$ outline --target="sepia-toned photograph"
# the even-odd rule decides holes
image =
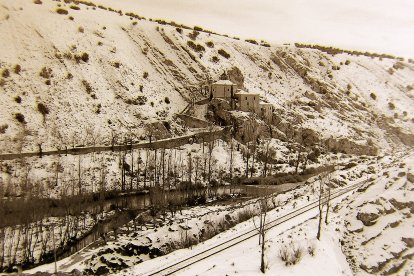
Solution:
[[[414,2],[410,0],[117,0],[0,0],[0,275],[55,276],[112,275],[124,276],[147,275],[223,276],[234,275],[321,276],[414,275]]]

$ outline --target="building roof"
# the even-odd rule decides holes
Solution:
[[[259,96],[259,94],[257,93],[251,93],[241,90],[236,93],[235,94],[235,95],[239,95],[254,96]]]
[[[237,85],[235,84],[229,80],[220,80],[212,84],[227,85]]]

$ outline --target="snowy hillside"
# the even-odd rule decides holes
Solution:
[[[200,84],[219,79],[220,75],[234,67],[241,69],[246,89],[259,93],[277,108],[278,126],[284,133],[290,125],[313,129],[325,140],[332,137],[338,141],[344,138],[352,142],[349,147],[368,144],[378,148],[389,149],[390,145],[384,131],[392,132],[394,142],[413,143],[408,133],[412,132],[414,112],[410,107],[413,102],[413,64],[391,59],[380,59],[343,54],[333,57],[317,50],[298,49],[292,46],[273,46],[269,48],[217,35],[164,25],[128,16],[123,13],[86,5],[46,0],[39,5],[27,0],[5,0],[0,7],[1,85],[0,144],[2,153],[12,152],[37,150],[37,144],[43,143],[45,149],[80,144],[109,144],[112,132],[122,136],[132,132],[135,139],[145,139],[150,125],[155,121],[167,121],[172,127],[172,136],[184,132],[172,116],[184,108],[191,98],[202,98],[199,92]],[[64,11],[57,13],[58,6]]]
[[[295,44],[271,45],[264,41],[246,41],[162,20],[148,20],[130,11],[83,1],[61,0],[0,0],[0,221],[0,271],[13,272],[19,264],[25,269],[54,272],[52,251],[57,251],[60,272],[79,269],[88,274],[123,273],[132,274],[159,266],[157,256],[182,258],[180,254],[189,254],[187,248],[199,243],[202,250],[253,227],[251,219],[262,206],[260,196],[271,194],[272,208],[268,217],[276,220],[280,214],[290,215],[301,210],[301,206],[314,206],[299,219],[291,219],[269,232],[269,256],[278,262],[268,262],[269,271],[283,270],[288,274],[305,274],[307,269],[331,256],[328,270],[331,274],[412,272],[413,236],[408,234],[412,228],[412,214],[414,123],[414,61],[387,55],[347,51],[314,45]],[[236,100],[210,99],[206,87],[220,79],[228,79],[247,92],[259,93],[261,102],[273,105],[269,116],[237,110]],[[292,268],[278,259],[278,251],[294,236],[306,249],[309,241],[317,247],[303,258],[303,265]],[[323,226],[324,239],[316,241],[313,234],[316,228],[316,201],[320,209],[323,191],[339,192],[354,187],[327,203],[331,221]],[[222,266],[212,267],[210,263],[200,263],[205,274],[239,273],[250,263],[234,265],[237,252],[226,256]],[[260,255],[255,241],[247,245],[242,258],[251,259],[251,252]]]

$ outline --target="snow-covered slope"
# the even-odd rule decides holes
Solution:
[[[145,138],[147,125],[155,121],[168,121],[172,126],[172,136],[183,131],[172,116],[184,108],[191,98],[202,98],[199,85],[219,78],[222,73],[236,66],[243,73],[245,89],[259,93],[276,107],[277,127],[284,132],[292,126],[313,129],[324,140],[339,144],[345,140],[350,141],[349,148],[365,145],[391,150],[390,137],[396,142],[412,143],[409,133],[413,130],[413,90],[414,70],[412,64],[392,59],[379,59],[343,54],[333,57],[317,50],[299,49],[292,46],[280,46],[264,47],[226,37],[203,32],[192,36],[194,31],[143,20],[97,6],[46,0],[39,5],[27,0],[3,0],[0,9],[0,62],[2,73],[0,90],[0,144],[1,152],[11,152],[37,150],[37,144],[43,143],[44,149],[76,144],[101,144],[110,141],[112,132],[121,137],[130,133],[138,139]],[[39,102],[48,108],[42,114],[39,110]],[[220,49],[229,54],[228,59],[219,53]],[[58,14],[59,6],[69,14]],[[203,47],[189,47],[190,41]],[[376,151],[359,152],[372,153]]]

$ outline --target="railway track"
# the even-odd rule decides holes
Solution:
[[[251,229],[235,237],[189,257],[184,259],[179,262],[172,264],[170,264],[162,268],[157,268],[157,270],[152,271],[147,274],[152,275],[169,275],[173,274],[207,258],[245,241],[258,235],[257,229]],[[266,223],[266,228],[267,230],[275,227],[298,216],[307,212],[318,206],[318,199],[305,205],[291,212]],[[367,180],[363,180],[331,193],[331,200],[339,197],[347,193],[360,187],[367,182]],[[324,200],[328,197],[324,196],[323,199]]]

